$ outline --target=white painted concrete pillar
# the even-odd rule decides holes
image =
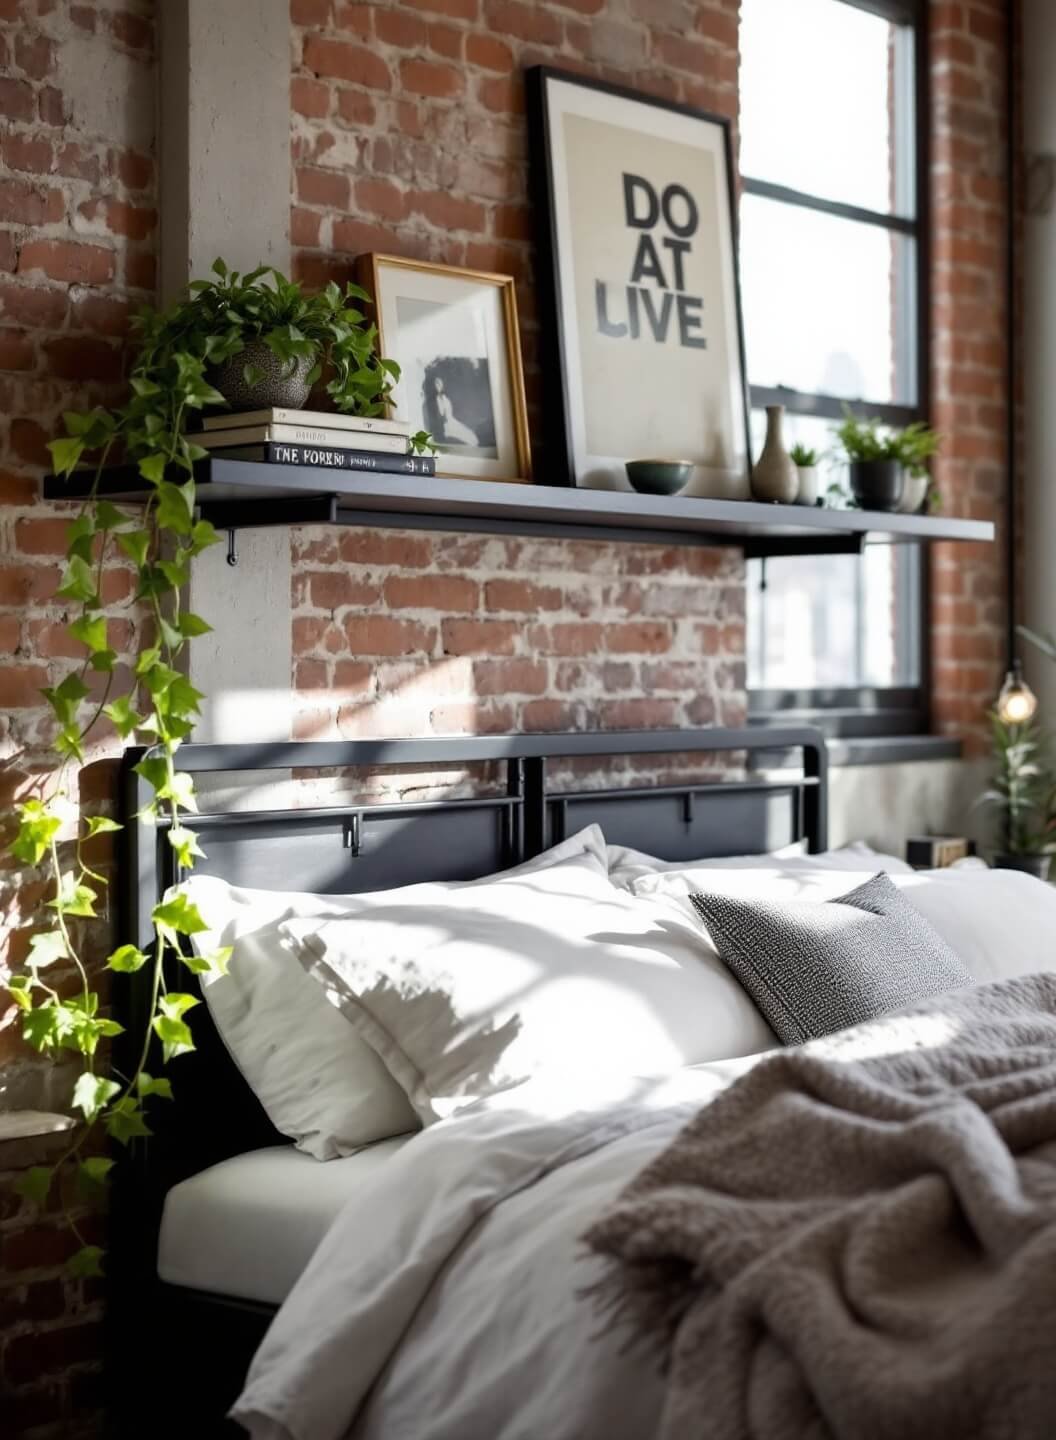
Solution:
[[[1056,634],[1056,191],[1046,195],[1045,160],[1050,158],[1056,171],[1056,39],[1056,7],[1051,0],[1023,0],[1023,118],[1027,177],[1023,256],[1025,293],[1022,361],[1025,386],[1025,459],[1023,479],[1024,522],[1024,622],[1032,628]],[[1050,727],[1056,725],[1056,667],[1023,641],[1021,650],[1030,682],[1040,697],[1042,716]]]
[[[217,255],[242,273],[263,262],[289,270],[290,40],[288,0],[165,0],[160,9],[161,302],[175,298],[191,278],[206,275]],[[196,560],[187,603],[214,626],[214,633],[189,646],[190,680],[208,696],[195,740],[230,743],[290,738],[292,656],[291,651],[289,531],[284,528],[239,532],[237,567],[228,567],[223,547],[217,546]]]

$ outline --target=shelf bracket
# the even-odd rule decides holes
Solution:
[[[198,507],[201,517],[211,522],[217,530],[226,530],[232,536],[237,530],[290,526],[300,524],[334,524],[337,518],[337,495],[306,495],[268,499],[224,501],[203,500]],[[237,564],[237,558],[231,561],[232,545],[229,540],[228,563]]]
[[[236,530],[230,527],[227,532],[227,549],[226,562],[228,566],[233,567],[237,566],[238,562],[237,546],[236,541]]]
[[[747,537],[743,542],[743,552],[746,559],[762,559],[781,557],[812,556],[827,554],[846,554],[857,555],[862,553],[867,537],[865,533],[851,533],[846,535],[809,537]]]

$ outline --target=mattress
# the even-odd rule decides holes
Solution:
[[[213,1293],[280,1305],[346,1200],[414,1136],[406,1135],[382,1141],[348,1157],[322,1163],[288,1145],[252,1151],[224,1161],[174,1186],[166,1198],[158,1246],[157,1272],[164,1282]]]

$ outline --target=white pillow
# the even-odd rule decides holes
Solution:
[[[667,900],[642,901],[613,886],[591,856],[580,855],[535,874],[507,875],[492,882],[438,894],[434,886],[356,897],[354,918],[290,921],[281,928],[300,957],[360,1038],[375,1049],[405,1089],[421,1120],[427,1124],[485,1095],[508,1091],[535,1077],[561,1077],[574,1104],[577,1081],[668,1074],[682,1065],[752,1054],[775,1046],[777,1040],[750,998],[703,943],[699,925]]]
[[[1056,969],[1056,889],[1023,872],[972,867],[914,872],[893,881],[956,953],[975,980],[982,982]]]
[[[224,1043],[276,1128],[314,1158],[324,1160],[345,1156],[374,1141],[417,1128],[418,1120],[404,1093],[373,1050],[359,1039],[305,973],[283,941],[278,927],[285,921],[308,917],[319,919],[355,912],[362,896],[269,891],[232,885],[210,876],[193,876],[181,887],[196,905],[210,929],[192,937],[196,953],[204,954],[221,946],[234,945],[228,976],[211,978],[203,988],[210,1012]],[[604,839],[595,825],[505,874],[529,876],[571,856],[587,857],[602,878],[605,870]],[[429,886],[431,891],[445,894],[482,883],[475,881]]]
[[[838,870],[869,874],[882,870],[890,876],[909,876],[914,872],[912,866],[892,855],[881,854],[861,841],[816,855],[807,855],[807,840],[799,840],[764,855],[717,855],[706,860],[661,860],[637,850],[629,850],[621,845],[608,845],[609,880],[618,886],[626,886],[638,894],[651,894],[650,887],[637,884],[649,877],[683,873],[687,870],[701,871],[718,870],[761,870],[793,873],[799,871]],[[703,880],[696,888],[707,890]]]
[[[623,883],[636,895],[658,895],[686,896],[693,890],[716,890],[735,895],[765,894],[770,898],[803,898],[815,893],[820,900],[842,892],[838,887],[844,881],[828,882],[826,875],[845,877],[848,872],[874,874],[882,871],[891,875],[911,875],[915,873],[909,865],[895,857],[872,851],[865,844],[857,843],[815,855],[793,854],[785,858],[782,852],[759,856],[722,857],[691,862],[659,862],[649,871],[620,870],[619,877],[609,874],[615,883]],[[733,875],[733,880],[716,883],[716,874]]]

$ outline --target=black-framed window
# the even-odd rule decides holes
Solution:
[[[924,8],[913,0],[741,0],[741,264],[754,452],[761,450],[767,404],[785,406],[786,443],[801,442],[825,453],[825,484],[846,487],[845,471],[834,455],[833,428],[846,407],[900,426],[927,415],[927,253],[926,74]],[[750,712],[759,718],[791,709],[822,714],[832,732],[846,734],[910,733],[927,730],[926,575],[921,548],[876,543],[859,556],[792,557],[748,562],[748,680]]]

